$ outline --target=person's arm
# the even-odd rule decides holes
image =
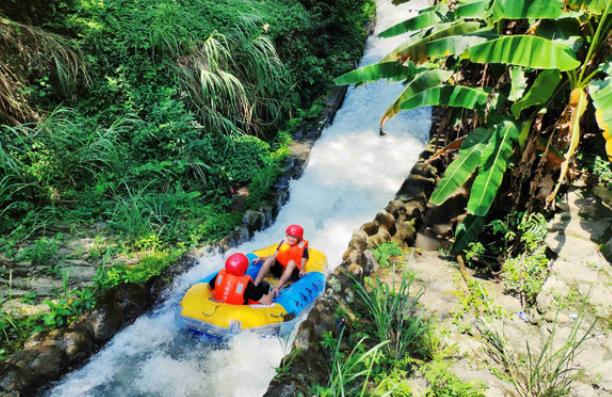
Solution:
[[[306,273],[306,264],[309,259],[309,251],[308,247],[306,247],[303,252],[302,259],[301,257],[300,270],[299,272],[301,277],[302,276]]]
[[[306,264],[308,260],[307,258],[302,258],[301,261],[300,269],[299,271],[299,275],[302,276],[306,273]]]
[[[210,289],[214,289],[216,280],[218,274],[216,275],[209,281],[209,285]]]

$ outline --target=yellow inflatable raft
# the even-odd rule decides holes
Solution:
[[[215,337],[225,337],[247,330],[253,331],[261,334],[277,334],[283,324],[288,322],[312,306],[316,298],[325,290],[325,279],[326,257],[322,252],[309,247],[309,259],[306,265],[306,274],[286,288],[282,289],[279,295],[271,305],[233,305],[214,301],[212,293],[208,283],[217,273],[217,271],[200,280],[187,291],[180,303],[180,315],[186,326],[191,329]],[[258,257],[273,255],[278,245],[273,245],[247,254],[250,264],[247,273],[255,280],[261,264],[254,264],[253,260]],[[279,281],[273,278],[265,278],[273,285]]]

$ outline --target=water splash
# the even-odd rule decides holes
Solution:
[[[299,223],[303,225],[311,245],[325,252],[331,267],[338,265],[354,229],[367,221],[392,198],[415,162],[427,139],[431,122],[430,109],[420,109],[399,115],[386,124],[385,132],[389,135],[382,138],[378,136],[378,119],[402,88],[401,84],[378,82],[349,90],[343,106],[337,114],[333,125],[326,129],[311,151],[310,161],[302,177],[290,183],[290,201],[282,208],[274,225],[256,234],[252,240],[237,248],[245,252],[280,241],[286,224]],[[223,260],[220,254],[210,253],[200,258],[198,265],[174,281],[163,304],[151,313],[141,317],[118,334],[81,369],[66,376],[48,395],[53,396],[195,396],[244,397],[263,395],[282,357],[287,343],[275,338],[262,339],[247,333],[237,336],[226,346],[213,346],[191,334],[177,320],[178,301],[192,283],[219,267]],[[427,1],[413,2],[409,5],[393,6],[390,0],[377,0],[377,32],[409,16],[414,8],[428,6]],[[401,36],[393,39],[381,39],[373,36],[368,39],[361,66],[377,61],[406,38]]]

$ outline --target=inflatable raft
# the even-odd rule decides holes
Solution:
[[[287,324],[311,307],[318,296],[325,290],[325,276],[326,258],[323,253],[315,249],[309,248],[309,259],[306,265],[306,274],[299,279],[280,291],[279,295],[271,305],[256,304],[248,305],[231,305],[213,300],[213,294],[208,282],[219,272],[217,271],[200,280],[189,288],[180,303],[180,317],[188,328],[210,336],[224,338],[248,330],[264,335],[279,334],[282,326]],[[273,245],[266,248],[247,254],[250,264],[247,273],[254,281],[262,264],[253,264],[255,258],[272,255],[276,249],[277,245]],[[279,280],[272,277],[265,277],[273,287]]]

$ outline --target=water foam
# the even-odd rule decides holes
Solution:
[[[309,163],[302,177],[290,184],[290,200],[282,209],[274,225],[256,234],[252,240],[237,248],[245,252],[274,243],[282,238],[286,224],[299,223],[304,226],[311,245],[327,253],[330,267],[337,266],[354,229],[368,220],[392,198],[415,162],[426,141],[431,122],[430,109],[420,109],[400,115],[388,123],[385,129],[388,136],[378,137],[378,119],[403,87],[397,83],[379,82],[349,89],[344,104],[337,114],[333,125],[327,128],[312,149]],[[93,357],[83,368],[66,376],[48,395],[59,396],[194,396],[246,397],[263,395],[286,349],[287,342],[274,338],[262,339],[247,333],[239,335],[226,346],[211,346],[190,333],[177,322],[178,302],[185,291],[193,282],[219,267],[223,259],[219,254],[211,253],[200,258],[198,265],[174,281],[163,305],[117,334],[107,346]],[[406,5],[394,7],[389,0],[377,0],[377,32],[407,17],[410,12]],[[402,41],[405,37],[384,40],[373,36],[368,39],[361,66],[377,61]],[[429,5],[423,0],[417,5],[423,7]],[[412,1],[409,9],[416,8]]]

